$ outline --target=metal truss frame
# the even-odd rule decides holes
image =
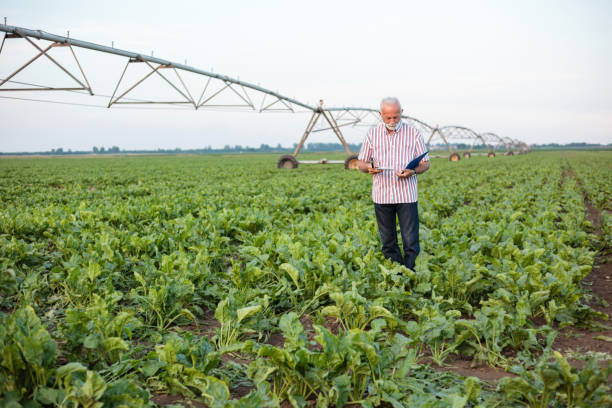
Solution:
[[[113,104],[190,104],[196,107],[196,104],[179,73],[172,64],[159,64],[155,68],[151,63],[140,58],[135,58],[133,59],[129,59],[118,81],[108,104],[109,109]],[[161,78],[181,95],[186,99],[183,101],[119,101],[125,96],[139,85],[154,74],[158,74]],[[152,70],[143,77],[118,96],[114,98],[129,66],[134,63],[144,63]],[[160,69],[172,69],[183,86],[185,93],[182,91],[164,75],[160,71]]]
[[[36,44],[20,30],[15,30],[15,32],[5,34],[0,45],[0,55],[3,49],[6,39],[24,39],[40,52],[12,73],[0,81],[0,87],[8,82],[20,72],[44,55],[46,57],[57,66],[73,80],[81,86],[79,87],[42,87],[20,88],[6,88],[0,89],[0,91],[54,91],[58,90],[63,91],[74,91],[83,90],[88,91],[90,95],[93,95],[93,91],[76,55],[69,39],[64,42],[60,42],[54,41],[44,49],[40,47]],[[77,65],[85,83],[80,80],[48,53],[55,47],[68,47]]]
[[[496,134],[492,132],[486,132],[481,134],[482,137],[486,140],[493,145],[493,150],[495,151],[502,146],[506,149],[507,153],[508,152],[512,151],[512,143],[508,143],[505,139]]]
[[[208,96],[204,99],[205,94],[209,86],[212,79],[213,78],[209,77],[197,103],[196,108],[197,109],[201,107],[237,107],[235,108],[247,107],[253,110],[256,110],[255,106],[243,85],[239,85],[243,93],[242,94],[233,87],[234,84],[228,81],[223,81],[224,85],[223,87],[213,93],[212,95]],[[242,100],[245,104],[208,104],[211,100],[219,95],[227,89],[230,90]]]
[[[338,124],[337,128],[348,126],[374,126],[380,122],[380,118],[377,112],[373,110],[361,110],[346,108],[345,109],[339,110],[326,109],[330,117]],[[320,132],[334,129],[331,127],[320,127],[322,128],[313,129],[312,132]]]
[[[332,129],[335,134],[345,149],[348,155],[352,155],[353,154],[344,137],[341,131],[340,126],[338,123],[338,114],[335,118],[331,111],[323,109],[323,101],[321,100],[318,108],[313,113],[309,121],[305,131],[295,150],[293,155],[294,157],[298,155],[305,142],[321,116],[325,119],[329,126],[328,128],[317,130],[319,131]],[[354,118],[353,123],[357,123]],[[341,125],[346,127],[346,124]]]
[[[281,98],[275,97],[274,96],[274,100],[266,105],[265,104],[268,94],[264,94],[259,111],[260,112],[269,111],[267,112],[276,111],[284,111],[295,112],[294,108],[285,100]],[[273,107],[277,104],[281,104],[284,108]],[[246,89],[245,92],[246,95]]]
[[[5,33],[0,48],[1,55],[6,40],[16,38],[25,39],[40,52],[5,79],[0,79],[0,91],[32,91],[37,90],[80,91],[84,90],[93,95],[91,87],[72,46],[129,58],[106,107],[124,104],[154,104],[191,105],[196,110],[209,107],[242,108],[260,112],[271,112],[275,111],[296,112],[297,107],[313,112],[293,155],[297,156],[311,132],[332,130],[351,158],[352,153],[342,133],[342,127],[351,126],[377,126],[381,121],[378,110],[358,107],[323,107],[323,100],[315,107],[254,84],[204,70],[154,57],[48,33],[42,31],[0,24],[0,31]],[[424,122],[410,116],[402,115],[402,119],[419,129],[429,147],[434,137],[439,136],[451,153],[453,151],[450,140],[471,140],[470,152],[476,142],[480,141],[490,151],[490,146],[486,143],[500,142],[507,148],[520,148],[521,152],[528,152],[530,147],[519,141],[500,137],[492,133],[480,135],[468,128],[457,126],[433,127]],[[8,81],[43,55],[49,59],[77,83],[79,87],[70,87],[2,88]],[[163,101],[130,99],[125,97],[153,75],[157,75],[181,96],[180,100]],[[56,47],[69,47],[83,78],[83,82],[49,55],[49,51]],[[116,96],[129,66],[136,63],[146,64],[151,70]],[[189,72],[207,78],[199,98],[195,100],[179,71]],[[229,92],[238,97],[240,102],[236,104],[226,104],[216,103],[218,96]],[[264,95],[257,109],[249,92],[256,92]],[[44,49],[35,44],[32,39],[48,41],[52,43]],[[162,72],[169,70],[174,71],[178,82],[174,82]],[[220,88],[215,91],[210,90],[211,83],[216,80],[221,82]]]
[[[313,112],[317,108],[260,86],[223,75],[203,70],[184,64],[177,63],[150,56],[70,38],[60,36],[42,31],[0,24],[0,31],[6,33],[5,38],[19,37],[50,41],[57,46],[67,45],[115,55],[125,57],[129,59],[119,80],[116,89],[121,82],[129,64],[139,62],[148,64],[152,71],[128,88],[128,93],[124,92],[117,98],[112,98],[109,102],[108,107],[129,102],[122,100],[124,96],[138,86],[150,76],[156,73],[182,96],[184,100],[176,101],[143,101],[133,100],[128,103],[135,104],[167,103],[172,104],[178,103],[191,105],[196,109],[203,107],[246,107],[253,110],[257,110],[253,101],[247,90],[256,91],[273,98],[267,105],[262,102],[259,112],[284,110],[294,112],[296,107],[304,108]],[[197,101],[193,97],[178,71],[190,72],[208,78],[204,90]],[[215,104],[213,99],[226,90],[233,92],[244,104],[237,105]],[[223,82],[223,87],[210,95],[205,94],[212,80],[218,80]],[[175,84],[159,71],[164,69],[173,69],[181,85]],[[60,90],[77,90],[72,88]]]
[[[479,141],[483,144],[488,151],[492,151],[490,147],[482,136],[471,129],[460,126],[446,126],[442,127],[435,127],[426,142],[428,149],[430,145],[435,139],[436,135],[438,135],[448,148],[449,153],[453,153],[454,149],[451,143],[453,141],[472,141],[468,152],[471,153],[476,142]]]

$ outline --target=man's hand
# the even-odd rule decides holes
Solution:
[[[416,172],[418,169],[418,174],[422,174],[427,171],[430,167],[430,161],[428,161],[424,159],[422,159],[419,164],[415,169]]]
[[[380,173],[382,170],[374,168],[371,162],[367,162],[365,161],[359,160],[358,165],[359,170],[364,173],[375,174]]]
[[[400,172],[396,171],[396,173],[397,177],[402,178],[408,178],[413,176],[417,173],[414,170],[410,169],[405,169]]]

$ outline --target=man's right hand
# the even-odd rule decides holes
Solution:
[[[373,169],[372,162],[370,161],[366,162],[366,161],[359,160],[358,165],[359,170],[364,173],[375,174],[376,174],[382,171],[382,170],[374,168]]]

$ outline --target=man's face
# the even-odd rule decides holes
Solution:
[[[381,108],[380,114],[382,119],[385,124],[393,125],[397,125],[401,118],[402,110],[398,104],[383,104]]]

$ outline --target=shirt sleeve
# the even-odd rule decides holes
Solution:
[[[371,131],[368,131],[364,140],[361,147],[358,157],[359,160],[364,161],[368,161],[372,158],[373,154],[373,150],[371,142]]]
[[[426,151],[426,146],[423,138],[421,132],[417,129],[416,141],[413,153],[414,153],[413,157],[417,157],[422,154]],[[427,154],[422,160],[429,161],[429,155]]]

